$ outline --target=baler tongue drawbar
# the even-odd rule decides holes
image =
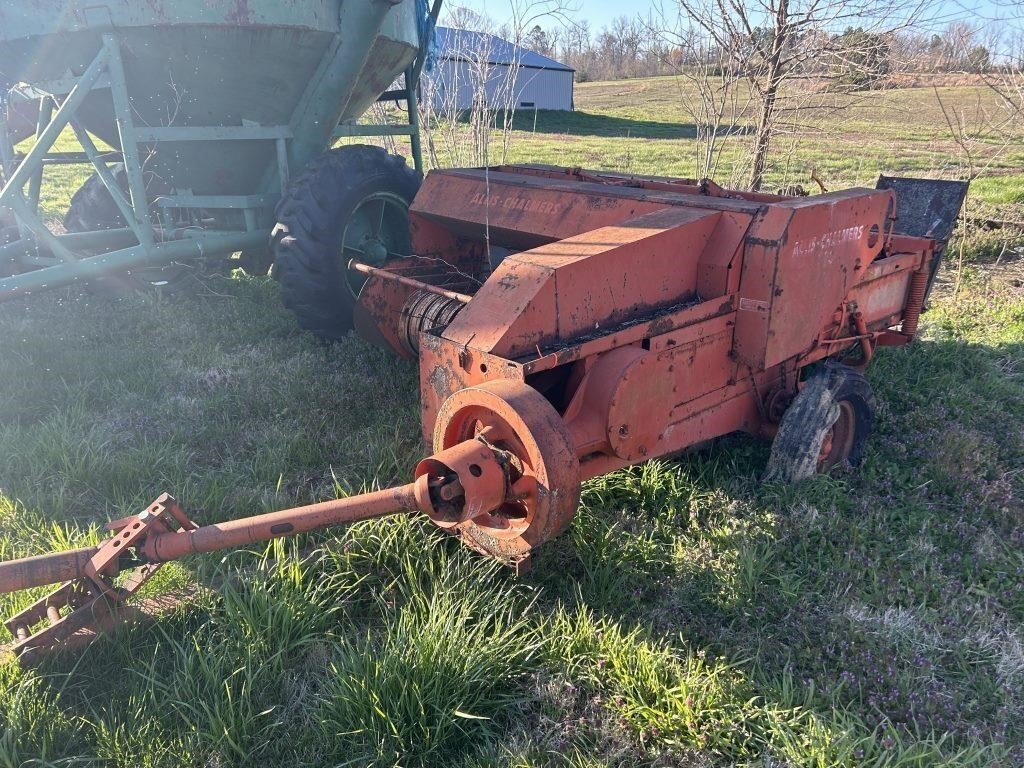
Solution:
[[[199,527],[188,518],[173,497],[164,493],[141,513],[107,524],[113,535],[97,546],[0,563],[0,592],[11,592],[60,582],[60,587],[5,622],[15,641],[9,649],[20,656],[40,652],[76,638],[84,641],[116,624],[129,608],[128,601],[166,562],[197,553],[235,548],[284,536],[416,510],[445,519],[458,519],[467,508],[479,515],[504,502],[504,490],[513,483],[505,483],[499,492],[468,500],[458,476],[445,465],[443,454],[428,460],[429,464],[413,483],[375,492]],[[472,467],[486,467],[488,476],[505,478],[507,459],[499,460],[495,450],[479,440],[469,440],[459,453],[472,456]]]
[[[404,512],[416,508],[416,483],[410,483],[401,487],[200,527],[188,519],[173,497],[165,493],[142,512],[107,525],[114,534],[98,546],[0,563],[0,591],[9,592],[62,581],[58,588],[4,623],[15,639],[11,650],[20,655],[50,648],[79,634],[85,640],[94,633],[110,629],[128,608],[128,601],[159,569],[163,563],[192,554],[242,546],[292,534]],[[457,481],[446,484],[423,476],[426,491],[453,495]]]
[[[0,563],[0,594],[57,583],[60,587],[4,623],[15,639],[10,649],[23,658],[64,643],[76,645],[113,626],[130,610],[128,601],[164,563],[193,554],[235,548],[280,537],[417,510],[473,548],[511,564],[522,564],[533,548],[561,532],[574,515],[579,494],[579,465],[559,416],[543,397],[522,382],[498,381],[461,390],[444,405],[435,435],[435,454],[416,465],[414,481],[399,487],[200,527],[191,521],[173,498],[165,493],[140,513],[108,524],[113,535],[97,546]]]

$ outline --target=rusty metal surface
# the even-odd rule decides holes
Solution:
[[[917,300],[908,292],[912,273],[929,258],[931,240],[887,235],[893,192],[857,188],[808,198],[733,193],[710,184],[535,166],[457,171],[432,174],[413,207],[421,228],[419,245],[451,260],[481,259],[484,244],[512,249],[454,321],[422,339],[420,357],[424,430],[435,430],[442,401],[486,381],[522,379],[537,388],[568,423],[584,477],[675,450],[733,430],[764,434],[778,421],[767,416],[767,398],[786,403],[796,390],[799,367],[858,349],[867,361],[875,345],[908,338],[893,331]]]
[[[59,644],[64,645],[88,641],[99,632],[108,631],[130,613],[128,602],[160,568],[160,563],[140,563],[133,557],[127,576],[116,582],[127,555],[143,538],[165,533],[194,530],[194,526],[171,496],[164,494],[140,514],[107,524],[113,535],[90,551],[89,557],[78,564],[77,572],[67,575],[62,585],[7,621],[5,625],[16,639],[10,650],[20,657],[28,659]],[[35,586],[56,582],[56,571],[37,570],[29,572],[22,570],[23,575],[33,580]],[[13,591],[16,587],[15,580],[0,580],[0,591]],[[19,560],[9,564],[17,574]]]
[[[474,346],[513,359],[535,348],[567,342],[584,334],[609,329],[655,310],[696,299],[699,267],[708,244],[722,221],[720,212],[689,208],[669,208],[544,245],[506,258],[477,293],[477,297],[445,332],[446,338]],[[732,229],[736,248],[740,233]]]
[[[927,300],[936,276],[942,254],[955,226],[968,190],[969,182],[899,177],[888,177],[880,174],[876,184],[877,188],[892,190],[896,195],[895,219],[892,231],[897,235],[934,240],[935,244],[932,255],[927,265],[928,276],[921,302],[922,308]]]
[[[899,177],[880,175],[876,183],[876,189],[893,191],[896,199],[894,233],[914,237],[932,239],[943,245],[950,238],[968,190],[969,182]]]
[[[495,509],[455,525],[456,534],[469,546],[506,562],[515,563],[527,558],[535,547],[556,536],[566,528],[576,512],[580,490],[579,464],[565,422],[548,401],[533,388],[514,381],[493,381],[456,392],[442,406],[434,432],[434,450],[440,453],[465,441],[482,436],[487,443],[508,456],[513,468],[505,503]]]
[[[447,324],[470,298],[481,282],[476,277],[441,259],[414,256],[389,261],[380,268],[370,268],[364,271],[369,277],[362,287],[354,309],[354,327],[363,338],[393,351],[400,356],[414,360],[418,347],[418,333]],[[432,302],[421,295],[426,291],[442,297],[446,301]]]
[[[191,522],[174,499],[165,493],[139,514],[110,523],[113,535],[97,546],[41,558],[28,558],[1,564],[0,591],[11,591],[63,581],[60,587],[8,620],[5,625],[16,639],[10,650],[26,658],[79,635],[85,639],[115,626],[129,609],[128,600],[157,572],[163,563],[193,554],[235,548],[280,537],[420,509],[441,525],[447,510],[454,510],[455,522],[471,520],[510,502],[511,494],[522,492],[522,476],[512,482],[509,462],[499,460],[500,453],[482,438],[455,444],[420,465],[415,482],[394,488],[200,527]],[[114,580],[127,567],[127,577]]]
[[[927,269],[923,267],[913,273],[907,293],[906,306],[900,331],[909,339],[913,339],[917,333],[919,320],[929,283],[929,275]]]
[[[159,562],[177,559],[192,554],[239,547],[276,538],[417,509],[414,485],[410,483],[403,486],[345,498],[204,526],[188,531],[161,533],[148,537],[141,546],[141,553],[150,561]]]
[[[412,357],[419,355],[419,341],[421,334],[436,331],[447,327],[464,307],[464,302],[447,296],[421,291],[409,296],[402,308],[398,331],[399,338]]]
[[[871,263],[881,251],[892,193],[883,191],[851,190],[806,198],[774,207],[777,214],[754,224],[748,234],[739,291],[736,352],[753,369],[770,367],[807,350],[849,291],[860,282]]]
[[[434,294],[463,303],[468,303],[472,297],[471,295],[450,290],[442,286],[409,277],[394,271],[375,267],[352,259],[349,263],[348,268],[361,274],[377,276],[386,280],[396,282],[419,291],[423,291]]]
[[[414,473],[418,481],[424,477],[447,477],[454,475],[458,481],[457,491],[447,498],[434,499],[420,495],[419,500],[420,507],[436,525],[445,529],[451,529],[498,509],[505,502],[509,483],[507,470],[498,459],[486,437],[479,433],[440,451],[418,463]]]
[[[42,585],[58,583],[80,577],[85,566],[96,552],[97,547],[87,547],[64,552],[40,555],[11,561],[0,562],[0,592],[7,593]]]

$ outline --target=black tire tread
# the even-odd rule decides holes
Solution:
[[[830,361],[822,365],[808,377],[803,388],[785,412],[773,442],[764,478],[766,482],[777,481],[794,484],[816,474],[818,457],[826,434],[838,415],[838,403],[845,400],[853,406],[856,422],[849,464],[856,467],[861,462],[865,444],[870,434],[876,408],[876,401],[869,383],[862,373],[845,365]]]
[[[126,226],[123,216],[97,173],[93,173],[76,191],[73,195],[63,221],[64,230],[69,233],[120,228]],[[121,191],[127,194],[128,186],[127,174],[123,164],[117,163],[111,167],[111,172]]]
[[[328,151],[310,163],[290,181],[276,209],[276,222],[271,238],[274,255],[274,274],[279,282],[283,303],[296,317],[301,327],[327,340],[341,339],[352,327],[352,299],[342,282],[346,279],[339,257],[340,246],[346,219],[372,187],[386,188],[399,193],[410,203],[420,184],[419,176],[402,157],[371,145],[351,145]]]
[[[162,293],[172,293],[191,282],[204,265],[190,261],[188,265],[177,262],[141,267],[95,278],[87,282],[88,289],[101,295],[118,296],[131,291],[159,289]],[[73,195],[63,221],[65,231],[71,233],[123,228],[127,226],[126,220],[98,174],[93,172]],[[128,173],[123,163],[116,163],[109,167],[114,180],[126,199],[130,197]],[[169,191],[169,187],[152,173],[144,173],[147,195]]]

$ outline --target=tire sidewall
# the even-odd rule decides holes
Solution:
[[[860,373],[849,367],[838,363],[828,363],[826,368],[831,379],[830,389],[836,406],[845,401],[851,405],[854,416],[854,435],[849,456],[845,461],[852,466],[859,466],[862,462],[865,448],[872,431],[876,407],[874,396],[866,381]]]
[[[349,189],[346,195],[337,204],[327,211],[330,218],[330,226],[322,233],[317,226],[313,228],[329,269],[327,273],[333,289],[337,290],[339,300],[351,305],[355,300],[347,283],[347,272],[348,264],[343,252],[343,238],[351,217],[364,201],[373,194],[390,193],[403,200],[408,205],[415,194],[415,189],[410,195],[408,189],[397,179],[386,173],[379,173],[361,180]]]
[[[368,197],[380,194],[392,195],[409,207],[418,190],[421,180],[400,156],[389,154],[383,148],[367,145],[349,145],[328,151],[309,163],[288,185],[276,211],[277,222],[271,239],[275,254],[274,275],[281,287],[282,301],[293,313],[301,326],[325,340],[340,339],[352,329],[355,293],[349,285],[343,239],[352,215]]]
[[[853,436],[848,457],[837,465],[848,464],[856,467],[862,460],[867,440],[871,433],[875,410],[875,400],[870,386],[862,373],[848,366],[829,360],[810,372],[804,384],[784,414],[773,442],[765,477],[766,481],[799,482],[821,471],[820,460],[820,449],[827,434],[835,422],[830,420],[843,402],[849,403],[853,414]]]

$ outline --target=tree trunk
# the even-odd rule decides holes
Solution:
[[[749,187],[751,191],[759,191],[762,186],[771,139],[774,117],[774,110],[777,87],[771,87],[764,93],[761,103],[756,133]]]
[[[766,61],[765,85],[761,92],[760,112],[756,131],[752,165],[749,187],[753,191],[759,191],[762,186],[774,127],[776,99],[784,77],[782,58],[789,32],[788,17],[789,0],[779,0],[775,10],[773,34],[770,53]]]

